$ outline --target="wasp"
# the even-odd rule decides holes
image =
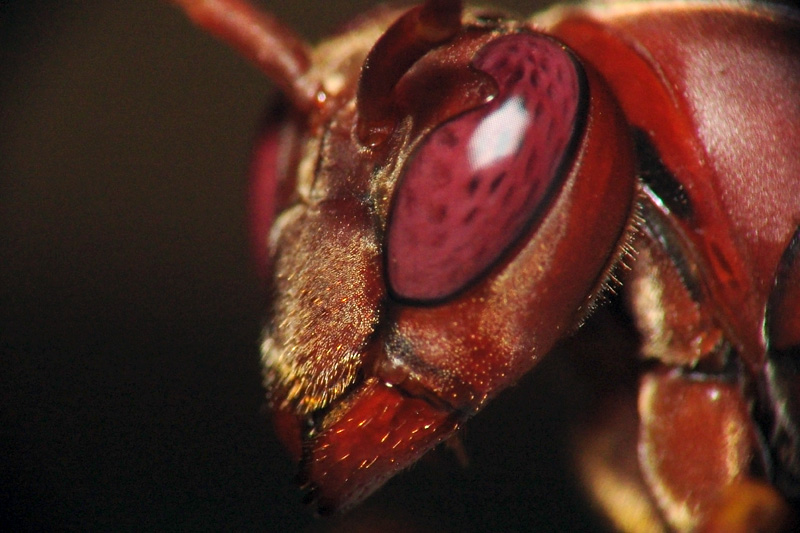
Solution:
[[[272,294],[262,347],[267,388],[277,432],[299,462],[306,487],[322,512],[351,508],[435,446],[447,440],[498,393],[511,386],[587,320],[609,293],[621,293],[640,339],[633,441],[624,455],[604,446],[583,446],[583,480],[618,529],[740,531],[789,528],[800,490],[800,23],[798,11],[753,3],[643,2],[556,6],[523,20],[454,0],[430,0],[410,8],[377,8],[313,48],[275,18],[239,0],[178,0],[191,18],[253,60],[284,94],[286,112],[268,124],[256,150],[253,224],[261,263]],[[615,434],[612,415],[587,442]]]

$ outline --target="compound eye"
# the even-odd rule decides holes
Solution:
[[[295,123],[289,120],[283,110],[282,106],[268,116],[256,141],[250,170],[249,205],[249,221],[252,251],[258,272],[264,279],[268,279],[271,265],[270,251],[268,245],[270,231],[277,214],[286,207],[292,194],[296,187],[293,168],[296,164],[296,156],[293,152],[298,140],[298,130]]]
[[[580,131],[582,104],[587,98],[579,65],[563,47],[548,37],[527,33],[517,33],[496,38],[481,49],[473,60],[473,67],[491,76],[498,85],[498,94],[491,102],[453,118],[434,129],[420,144],[407,162],[394,194],[386,234],[387,276],[390,290],[398,299],[422,302],[432,302],[453,296],[484,276],[526,232],[547,206],[548,200],[563,182],[572,152]]]

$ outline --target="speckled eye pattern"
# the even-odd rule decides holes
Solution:
[[[413,153],[400,178],[394,196],[386,234],[387,276],[391,292],[400,299],[424,302],[445,299],[464,289],[490,269],[519,238],[546,205],[547,193],[560,183],[573,137],[578,135],[577,116],[582,96],[579,67],[568,52],[547,37],[523,33],[501,36],[485,45],[472,61],[473,67],[488,74],[497,82],[498,92],[489,103],[455,117],[434,129]]]

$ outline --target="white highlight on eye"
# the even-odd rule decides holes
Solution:
[[[470,138],[468,156],[471,169],[476,171],[494,164],[511,155],[518,150],[523,140],[525,131],[528,127],[530,115],[524,106],[522,97],[515,96],[510,98],[500,107],[485,118],[475,130]]]

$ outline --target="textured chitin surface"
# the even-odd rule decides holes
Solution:
[[[422,301],[446,298],[461,290],[492,266],[522,233],[543,206],[546,194],[561,178],[559,174],[566,151],[574,134],[580,87],[577,66],[568,53],[546,37],[519,33],[501,37],[486,45],[473,60],[474,67],[492,76],[498,84],[498,93],[492,101],[442,124],[425,139],[410,160],[396,191],[387,231],[388,277],[392,291],[401,298]]]

